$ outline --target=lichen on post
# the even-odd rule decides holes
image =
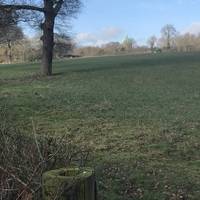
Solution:
[[[95,200],[96,198],[95,177],[94,170],[90,168],[64,168],[62,169],[55,170],[49,171],[44,173],[42,179],[43,183],[42,187],[43,191],[43,200],[55,200],[53,199],[60,200]]]

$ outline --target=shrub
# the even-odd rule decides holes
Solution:
[[[84,165],[88,157],[89,149],[84,146],[79,145],[73,143],[73,136],[69,135],[60,136],[44,135],[39,135],[35,132],[33,126],[33,134],[22,133],[11,126],[11,124],[5,119],[9,119],[5,116],[1,116],[0,119],[2,118],[0,125],[0,138],[1,136],[0,145],[0,199],[4,199],[8,200],[13,199],[41,199],[41,178],[43,173],[48,170],[69,166],[73,164],[79,165]]]

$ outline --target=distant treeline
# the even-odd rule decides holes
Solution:
[[[6,63],[25,62],[32,62],[41,60],[42,54],[42,43],[39,37],[32,38],[30,39],[23,37],[24,38],[10,40],[10,39],[0,43],[0,63]],[[68,37],[63,35],[59,35],[55,34],[54,54],[54,58],[62,58],[66,57],[70,54],[72,54],[72,49],[74,48],[74,44],[72,40]]]
[[[158,53],[165,51],[189,52],[192,51],[200,51],[200,35],[186,34],[178,34],[175,28],[171,25],[167,25],[162,28],[161,33],[161,38],[156,38],[155,36],[151,36],[147,41],[147,45],[139,46],[134,39],[127,36],[122,42],[110,42],[106,44],[99,46],[88,46],[80,47],[76,46],[75,42],[68,36],[63,35],[55,34],[54,57],[56,59],[90,56],[116,55],[131,54]],[[11,29],[9,34],[5,34],[0,37],[0,63],[32,62],[36,61],[40,61],[42,56],[42,44],[39,36],[29,39],[24,36],[22,30],[19,29],[19,26]]]

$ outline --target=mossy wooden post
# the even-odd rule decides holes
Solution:
[[[42,178],[43,184],[42,188],[43,190],[43,200],[55,200],[53,199],[60,200],[95,200],[96,198],[95,178],[94,171],[90,168],[80,168],[82,169],[76,168],[63,168],[65,169],[61,169],[49,171],[44,173]]]

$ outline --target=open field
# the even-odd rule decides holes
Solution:
[[[36,75],[39,65],[35,64],[0,65],[0,105],[6,112],[12,124],[23,132],[29,134],[32,129],[32,119],[36,125],[36,131],[40,134],[74,134],[79,143],[85,143],[93,149],[88,165],[95,166],[96,169],[100,199],[113,200],[141,199],[148,200],[200,200],[200,57],[198,52],[187,54],[169,54],[134,56],[124,56],[78,59],[58,62],[54,64],[55,75],[49,78],[43,78]]]

